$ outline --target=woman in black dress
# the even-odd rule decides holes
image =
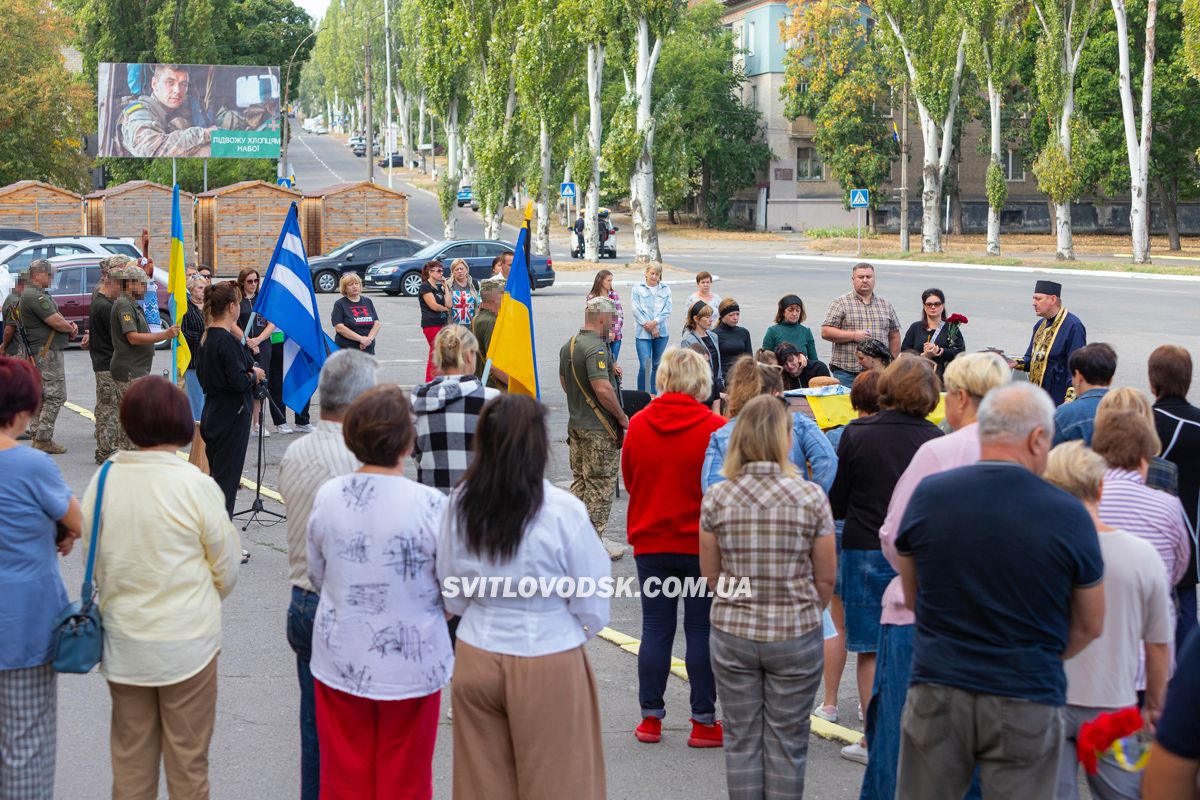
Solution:
[[[224,282],[208,288],[205,294],[205,315],[211,321],[203,337],[198,368],[205,399],[201,422],[201,434],[205,443],[212,476],[224,493],[227,511],[232,516],[248,444],[255,386],[265,380],[265,372],[253,359],[232,331],[240,310],[239,290],[232,282]]]
[[[252,268],[244,268],[239,274],[237,281],[242,297],[236,322],[237,329],[244,333],[246,346],[250,351],[256,364],[265,371],[270,369],[272,349],[272,334],[276,331],[276,326],[260,315],[255,314],[252,329],[247,329],[253,310],[253,304],[260,287],[260,277],[258,271]],[[259,420],[261,400],[255,398],[253,403],[251,432],[256,433]],[[270,434],[264,431],[264,435]]]
[[[739,326],[740,318],[740,308],[735,299],[727,297],[719,303],[719,322],[710,332],[716,336],[723,375],[723,384],[728,382],[729,373],[737,359],[743,355],[753,356],[754,350],[748,329]]]
[[[940,379],[944,374],[946,365],[965,350],[965,341],[957,324],[948,324],[945,306],[945,295],[939,288],[929,288],[922,293],[923,312],[922,319],[912,324],[908,329],[902,341],[901,352],[911,352],[932,361]]]

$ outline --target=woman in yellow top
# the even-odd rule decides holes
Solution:
[[[194,466],[178,458],[173,451],[191,441],[194,424],[186,395],[164,378],[148,376],[133,383],[120,404],[120,420],[138,451],[120,451],[114,458],[100,503],[99,547],[94,570],[104,628],[104,647],[100,671],[108,681],[112,700],[111,743],[114,800],[156,796],[162,758],[170,797],[208,797],[208,752],[215,721],[222,601],[234,587],[241,547],[218,486]],[[97,475],[89,484],[82,503],[89,548],[91,521],[96,510]]]

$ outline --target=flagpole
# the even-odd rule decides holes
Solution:
[[[487,358],[482,372],[482,376],[480,380],[482,385],[486,386],[489,378],[492,366],[492,362],[491,358]]]

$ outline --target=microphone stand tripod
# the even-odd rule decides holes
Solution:
[[[268,515],[276,519],[266,525],[274,525],[286,519],[286,515],[265,508],[262,498],[262,487],[264,468],[265,436],[265,418],[268,402],[278,412],[278,408],[266,390],[265,382],[259,385],[263,388],[263,396],[259,404],[257,444],[257,459],[255,485],[255,496],[249,508],[236,512],[231,517],[235,519],[245,515],[249,515],[242,529],[244,533],[252,524],[265,525],[259,519],[260,515]]]

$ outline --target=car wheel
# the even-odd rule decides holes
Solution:
[[[414,297],[418,297],[422,281],[421,274],[415,270],[404,274],[401,279],[401,290],[405,296]]]
[[[314,285],[317,291],[323,293],[330,293],[336,291],[339,283],[339,276],[335,271],[329,270],[325,270],[318,273],[314,282]]]

